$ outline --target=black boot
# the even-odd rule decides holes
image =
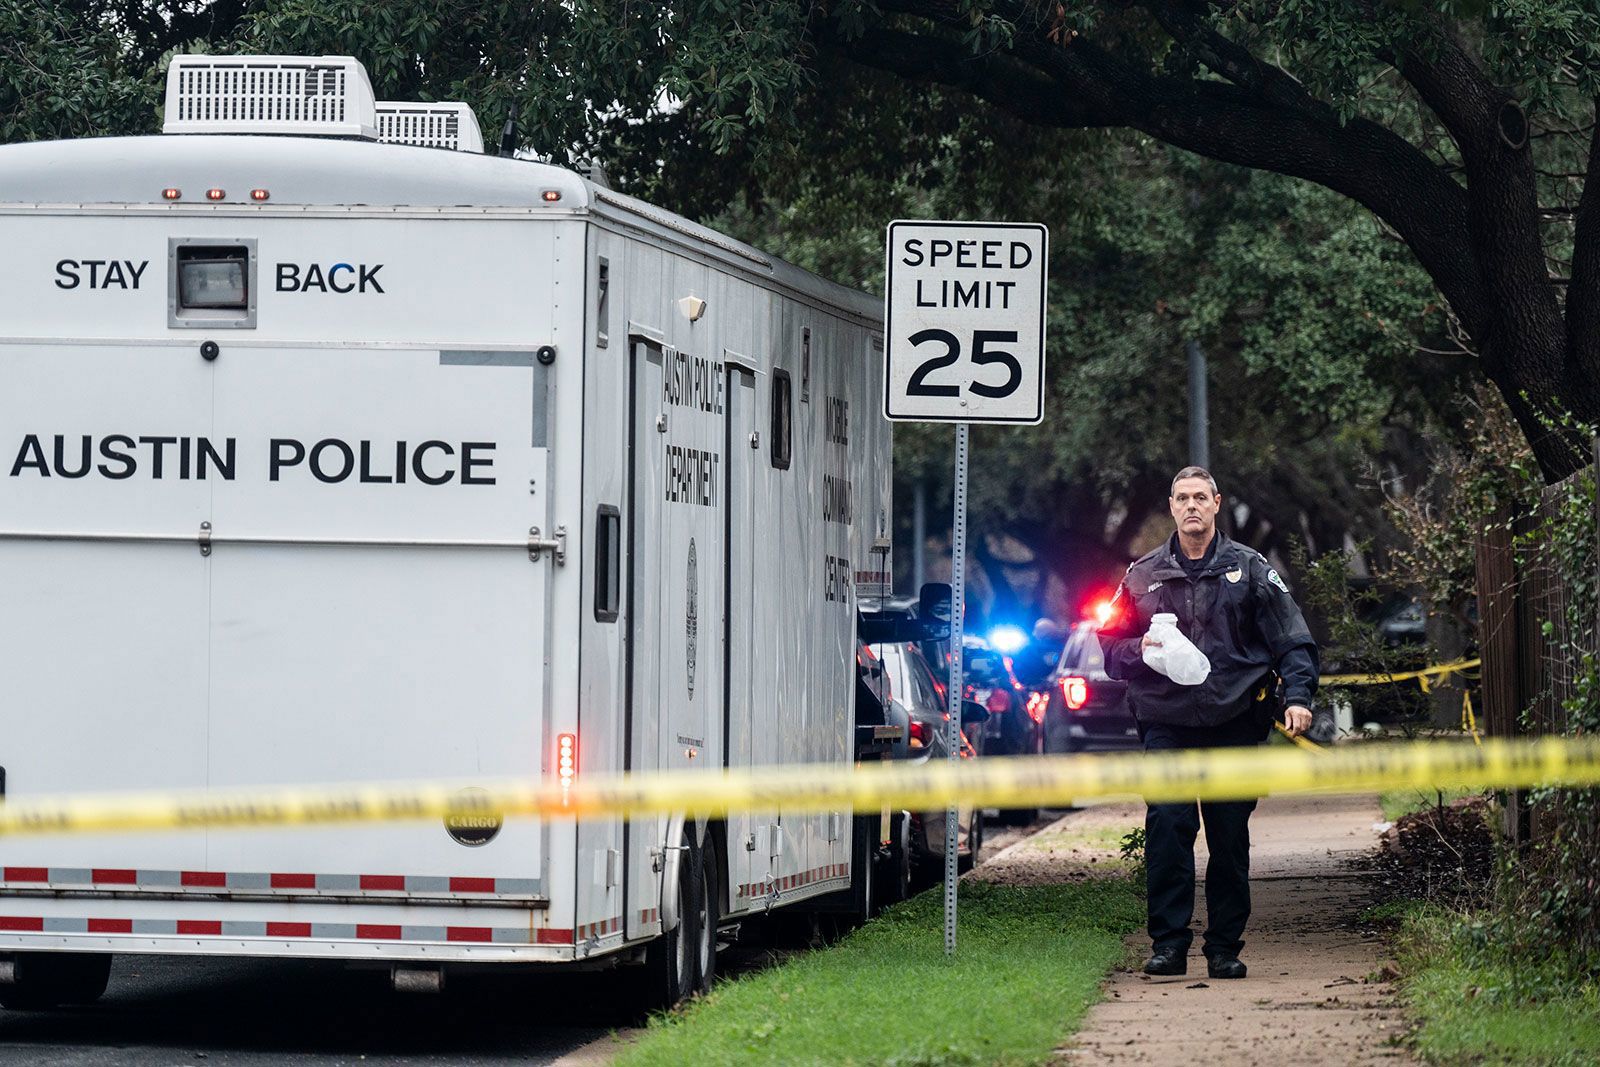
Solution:
[[[1208,975],[1214,979],[1241,979],[1247,976],[1247,967],[1235,956],[1219,956],[1208,957]]]
[[[1143,967],[1144,973],[1157,976],[1181,976],[1187,973],[1187,956],[1178,949],[1157,949]]]

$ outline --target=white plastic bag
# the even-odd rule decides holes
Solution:
[[[1144,647],[1142,655],[1145,663],[1154,670],[1166,676],[1179,685],[1194,686],[1203,683],[1208,676],[1211,668],[1208,658],[1178,629],[1176,614],[1160,613],[1152,617],[1148,635],[1161,645]]]

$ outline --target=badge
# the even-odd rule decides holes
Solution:
[[[1226,573],[1225,578],[1231,583],[1236,584],[1241,580],[1243,573],[1242,569],[1236,569]]]
[[[1279,589],[1285,594],[1289,593],[1288,587],[1275,569],[1270,569],[1267,576],[1268,581]]]

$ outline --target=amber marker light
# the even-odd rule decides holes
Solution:
[[[169,201],[177,200],[181,198],[182,194],[181,189],[174,187],[169,187],[162,190],[162,198]]]
[[[206,195],[207,199],[213,201],[221,201],[226,195],[225,190],[218,188],[207,189]]]
[[[560,201],[562,197],[561,191],[554,189],[548,189],[541,192],[542,199],[546,202],[554,203]]]
[[[270,197],[270,193],[267,189],[257,188],[250,191],[250,196],[253,201],[262,202],[267,201]]]

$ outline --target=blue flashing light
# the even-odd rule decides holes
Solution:
[[[989,645],[1003,655],[1014,655],[1027,645],[1029,638],[1027,633],[1019,627],[1012,625],[1000,625],[991,630],[988,636]]]

